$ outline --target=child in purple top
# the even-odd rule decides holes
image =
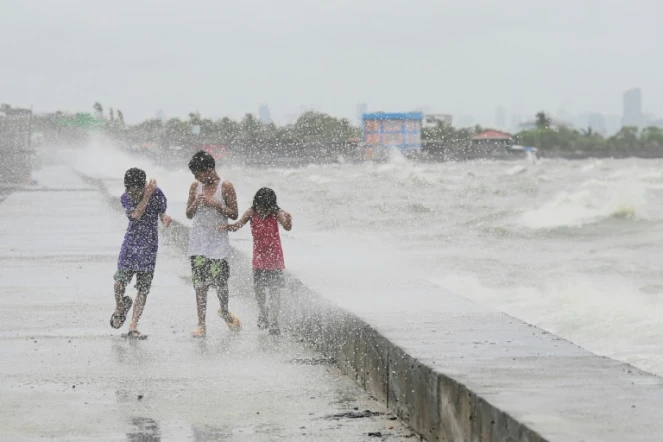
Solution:
[[[126,287],[136,274],[136,288],[138,292],[135,301],[132,320],[129,327],[128,337],[141,338],[142,336],[137,329],[137,325],[144,308],[152,283],[158,248],[158,223],[159,217],[166,228],[170,224],[171,218],[165,214],[167,206],[167,200],[162,191],[157,187],[156,180],[152,179],[147,184],[145,171],[135,168],[127,170],[124,179],[126,192],[120,197],[129,222],[118,259],[117,270],[114,276],[115,283],[114,287],[116,304],[116,309],[110,321],[112,328],[120,328],[126,320],[126,316],[132,304],[131,298],[125,295]]]

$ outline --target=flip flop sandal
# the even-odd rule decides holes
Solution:
[[[124,310],[122,314],[118,314],[114,313],[113,314],[110,320],[110,324],[112,328],[118,329],[122,327],[122,326],[126,320],[126,316],[132,305],[132,300],[129,296],[125,296],[123,299]]]
[[[237,332],[242,329],[241,323],[239,319],[231,313],[229,312],[224,313],[220,308],[217,312],[219,316],[225,321],[230,331]]]
[[[143,335],[143,334],[136,330],[132,330],[127,333],[122,335],[122,337],[130,339],[144,340],[147,339],[147,335]]]
[[[192,337],[197,338],[202,338],[206,336],[206,331],[205,327],[197,327],[192,334]]]

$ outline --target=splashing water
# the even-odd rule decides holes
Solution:
[[[396,155],[384,163],[343,164],[295,169],[258,169],[218,165],[221,176],[234,182],[242,211],[260,186],[269,184],[277,191],[280,205],[296,215],[297,229],[288,235],[298,241],[314,241],[321,251],[342,249],[346,260],[353,261],[353,249],[369,256],[375,248],[376,262],[387,257],[400,263],[402,273],[422,274],[436,284],[550,330],[593,351],[629,362],[651,371],[663,375],[663,329],[658,325],[663,314],[663,273],[660,269],[663,229],[663,177],[661,160],[546,161],[530,168],[510,162],[477,161],[458,163],[420,164]],[[140,166],[157,179],[169,198],[170,214],[183,220],[187,190],[193,178],[187,170],[170,170],[99,145],[80,155],[75,166],[84,173],[119,183],[126,167]],[[320,269],[321,278],[329,278],[329,269]],[[359,270],[366,262],[354,263]]]
[[[578,190],[563,191],[554,196],[551,201],[536,209],[526,211],[519,220],[522,226],[534,229],[565,227],[577,227],[587,224],[600,222],[612,217],[637,220],[647,220],[647,207],[646,188],[641,182],[633,181],[622,181],[614,182],[593,180],[582,183]]]

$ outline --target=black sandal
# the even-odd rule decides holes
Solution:
[[[125,296],[123,299],[124,310],[122,314],[113,313],[113,314],[110,320],[110,324],[112,328],[117,329],[121,328],[126,320],[127,313],[128,313],[132,305],[133,301],[129,296]],[[117,326],[115,325],[117,322]]]
[[[147,335],[144,335],[137,330],[132,330],[127,333],[128,334],[123,334],[122,336],[129,339],[134,339],[143,340],[147,338]]]

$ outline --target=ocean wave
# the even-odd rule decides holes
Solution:
[[[432,211],[434,210],[425,205],[424,204],[415,202],[416,203],[409,203],[407,208],[409,212],[422,214],[434,212]]]
[[[528,167],[524,165],[517,165],[506,170],[505,174],[509,176],[511,176],[523,174],[527,172],[528,171]]]
[[[564,227],[578,227],[612,218],[632,220],[648,219],[646,188],[639,182],[604,182],[597,180],[592,180],[582,184],[577,190],[560,192],[550,201],[535,209],[529,210],[522,214],[517,224],[532,229],[546,229]]]
[[[307,177],[309,181],[318,184],[328,184],[333,182],[333,180],[327,177],[326,177],[319,175],[311,175]]]

